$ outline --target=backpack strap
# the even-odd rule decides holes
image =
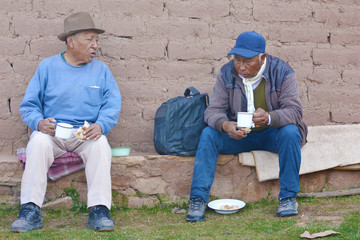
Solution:
[[[184,95],[185,97],[190,96],[190,92],[194,93],[193,94],[192,96],[194,96],[200,94],[200,93],[195,87],[191,86],[192,87],[189,87],[185,90]]]

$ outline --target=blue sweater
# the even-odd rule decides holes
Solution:
[[[52,116],[58,122],[63,122],[71,124],[76,128],[81,127],[86,119],[90,124],[97,123],[101,126],[104,135],[106,135],[117,123],[121,106],[121,95],[115,80],[108,67],[103,62],[93,59],[92,62],[79,66],[73,66],[69,64],[59,54],[43,60],[39,65],[35,74],[29,84],[22,102],[20,106],[20,112],[22,119],[28,126],[34,130],[38,130],[37,128],[39,121]]]

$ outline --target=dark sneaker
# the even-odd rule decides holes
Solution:
[[[201,198],[198,198],[190,200],[190,203],[189,208],[186,217],[186,221],[189,222],[200,222],[204,221],[205,217],[205,214],[206,204]]]
[[[299,206],[297,202],[295,197],[290,197],[292,198],[288,198],[282,199],[280,200],[279,205],[277,211],[277,216],[280,217],[286,217],[291,216],[298,215],[298,208]]]
[[[22,205],[18,215],[18,217],[11,225],[11,231],[14,232],[24,232],[29,231],[34,229],[38,229],[42,228],[43,225],[40,213],[40,208],[36,205],[33,203],[27,203]]]
[[[93,207],[90,211],[88,219],[87,227],[95,230],[96,231],[112,231],[114,228],[115,223],[114,222],[112,218],[110,217],[108,208],[102,205],[98,205],[98,206]]]

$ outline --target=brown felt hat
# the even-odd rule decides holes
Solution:
[[[65,18],[64,23],[64,33],[59,34],[58,37],[61,41],[65,41],[66,37],[77,33],[86,30],[92,30],[100,34],[105,32],[104,30],[96,28],[92,18],[89,13],[85,12],[79,12],[71,15]]]

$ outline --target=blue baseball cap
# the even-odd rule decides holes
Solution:
[[[248,31],[250,32],[245,32],[240,34],[237,39],[234,48],[227,54],[230,55],[234,54],[247,58],[251,58],[261,53],[265,53],[266,42],[264,37],[254,31]]]

